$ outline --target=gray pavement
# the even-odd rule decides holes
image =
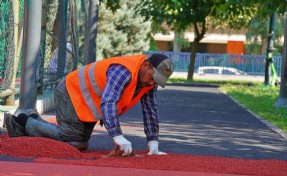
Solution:
[[[210,86],[195,84],[184,84],[180,85],[169,85],[165,88],[158,91],[158,96],[160,119],[160,150],[170,153],[177,153],[199,155],[216,156],[251,159],[274,159],[287,160],[287,140],[269,127],[257,118],[245,108],[234,101],[228,96],[219,90],[215,84]],[[143,130],[142,114],[140,104],[138,104],[121,117],[121,123],[123,127],[123,132],[127,139],[131,141],[135,150],[146,150],[145,136]],[[109,150],[113,147],[113,142],[104,129],[97,126],[90,142],[90,150],[106,149]]]
[[[219,90],[216,85],[188,84],[168,84],[164,89],[160,88],[158,92],[158,96],[160,119],[160,150],[170,153],[175,153],[199,155],[229,157],[233,158],[256,159],[274,159],[287,160],[287,139],[283,137],[264,123],[245,108],[234,101],[228,96]],[[143,126],[141,109],[140,104],[138,104],[121,117],[121,123],[123,132],[126,138],[132,142],[134,150],[146,150],[146,141]],[[111,150],[113,146],[112,138],[108,136],[104,128],[97,125],[90,141],[89,150]],[[43,117],[48,118],[55,116],[53,111],[43,114]]]

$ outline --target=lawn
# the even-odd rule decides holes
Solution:
[[[243,81],[229,81],[199,80],[195,80],[191,82],[197,83],[216,84],[220,85],[219,89],[226,93],[235,99],[247,108],[264,119],[275,125],[279,128],[286,132],[287,132],[287,108],[280,108],[273,106],[277,100],[279,96],[279,87],[263,87],[263,83],[255,82],[252,83]],[[190,82],[186,80],[178,78],[173,78],[168,80],[171,82]]]

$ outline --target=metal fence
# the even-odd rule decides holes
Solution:
[[[20,0],[18,6],[19,4],[19,9],[17,13],[13,14],[13,5],[12,1],[2,0],[0,0],[0,91],[6,90],[9,88],[12,83],[14,71],[14,67],[17,67],[16,70],[20,70],[19,64],[17,63],[14,64],[15,57],[17,57],[15,49],[15,44],[17,44],[17,42],[15,42],[15,32],[19,32],[21,28],[23,20],[23,8],[24,0]],[[15,15],[20,15],[17,17],[13,16]],[[15,82],[19,82],[17,78]],[[19,74],[17,76],[19,79]]]
[[[85,57],[86,45],[85,45],[88,15],[87,0],[70,0],[66,1],[52,0],[43,0],[41,34],[41,46],[39,52],[39,57],[37,59],[37,83],[39,92],[43,92],[44,89],[49,88],[53,88],[60,78],[78,67],[79,62],[82,62]],[[25,0],[14,1],[0,0],[0,105],[4,102],[7,97],[15,93],[19,93],[21,69],[22,64],[21,62],[22,58],[21,53],[23,41],[24,9]]]
[[[264,75],[265,71],[265,67],[266,57],[265,55],[247,55],[227,54],[223,54],[201,53],[196,53],[195,67],[194,72],[200,72],[205,70],[205,73],[218,73],[219,68],[224,71],[220,74],[238,74],[259,75]],[[154,51],[150,51],[146,54],[150,55],[154,53],[161,53],[166,55],[172,59],[174,64],[175,71],[187,72],[190,64],[190,53],[184,52]],[[281,73],[282,56],[273,56],[274,64],[277,73],[280,77]]]
[[[82,62],[85,57],[86,45],[85,45],[88,15],[88,9],[86,0],[70,0],[66,1],[50,0],[46,0],[44,4],[46,10],[42,12],[45,16],[44,21],[44,27],[42,27],[42,50],[41,55],[42,60],[41,62],[43,69],[43,73],[40,77],[43,81],[44,86],[50,85],[56,82],[60,78],[78,67],[79,62]],[[59,73],[59,70],[64,72]],[[59,64],[60,61],[63,64]]]

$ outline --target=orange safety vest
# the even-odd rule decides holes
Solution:
[[[118,115],[122,115],[124,113],[138,102],[143,95],[155,86],[146,87],[141,89],[139,93],[134,98],[134,93],[136,89],[138,78],[138,72],[142,64],[147,57],[144,55],[135,55],[133,56],[128,56],[116,57],[107,59],[92,63],[72,72],[66,76],[66,86],[74,107],[78,116],[81,121],[88,122],[94,122],[102,118],[102,114],[100,108],[102,94],[103,94],[107,79],[106,74],[107,70],[111,64],[119,64],[124,66],[130,71],[131,75],[131,81],[125,89],[122,94],[120,99],[117,103]]]

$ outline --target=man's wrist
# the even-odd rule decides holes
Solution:
[[[117,127],[115,128],[107,129],[109,136],[114,137],[116,136],[123,135],[121,128]]]
[[[147,140],[148,142],[151,141],[158,141],[158,136],[157,135],[155,136],[147,136]]]

